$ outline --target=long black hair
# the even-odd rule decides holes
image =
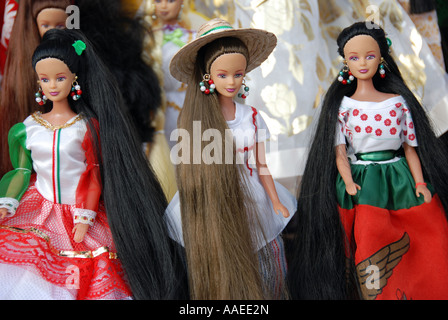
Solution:
[[[143,43],[145,34],[150,31],[145,28],[141,20],[132,13],[126,11],[122,0],[76,0],[75,4],[80,8],[80,28],[87,38],[94,44],[98,54],[117,80],[127,108],[136,127],[141,142],[152,142],[155,131],[152,121],[157,111],[161,106],[161,87],[156,74],[152,67],[145,63],[142,57],[143,51]]]
[[[167,202],[162,189],[144,155],[135,128],[132,124],[116,81],[97,54],[91,42],[78,30],[59,30],[55,29],[47,32],[33,55],[32,63],[34,68],[37,62],[46,58],[56,58],[64,62],[72,72],[78,76],[77,80],[83,92],[81,98],[76,101],[69,99],[71,107],[76,113],[82,113],[93,130],[99,124],[99,133],[96,144],[102,179],[102,194],[110,227],[119,258],[123,266],[133,295],[135,299],[176,299],[181,290],[178,272],[182,272],[178,253],[168,235],[163,217]],[[79,39],[86,43],[86,49],[79,56],[72,45]]]
[[[350,247],[340,220],[336,195],[336,179],[338,172],[336,165],[335,144],[336,125],[339,107],[344,96],[352,96],[356,89],[357,83],[356,78],[350,85],[345,85],[335,79],[327,91],[322,104],[316,130],[313,137],[298,195],[297,220],[297,227],[289,269],[288,282],[292,298],[299,299],[352,299],[358,297],[356,281],[352,264],[348,263],[352,259]],[[416,149],[421,161],[424,176],[434,187],[441,199],[446,213],[448,190],[447,152],[436,137],[430,123],[422,106],[407,86],[401,75],[398,67],[390,53],[390,48],[384,30],[370,22],[357,22],[343,30],[337,40],[339,54],[344,58],[344,46],[352,38],[358,35],[368,35],[376,40],[380,48],[381,54],[385,61],[387,75],[383,80],[377,72],[373,79],[374,87],[381,92],[399,94],[404,98],[412,115],[419,145]]]

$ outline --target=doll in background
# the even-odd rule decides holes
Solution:
[[[143,57],[147,64],[152,66],[156,73],[162,88],[161,97],[161,106],[154,115],[153,124],[155,128],[154,141],[145,151],[157,175],[161,177],[161,182],[168,200],[172,199],[177,190],[174,167],[171,162],[169,152],[174,143],[170,141],[170,135],[172,130],[176,129],[178,114],[185,95],[185,86],[172,77],[169,72],[169,63],[173,55],[178,51],[180,47],[193,38],[188,26],[186,12],[188,7],[183,4],[188,0],[145,0],[142,4],[144,19],[146,27],[149,31],[144,40],[144,48]]]
[[[47,31],[31,59],[40,83],[37,102],[46,94],[49,113],[36,112],[12,128],[9,135],[10,153],[14,169],[3,177],[0,183],[1,211],[0,242],[1,294],[4,299],[170,299],[180,293],[179,279],[175,279],[174,248],[165,230],[166,226],[162,219],[166,204],[162,189],[148,166],[129,116],[123,107],[124,103],[114,78],[99,58],[93,46],[80,31],[58,29]]]
[[[330,87],[324,99],[319,120],[302,180],[297,212],[297,231],[289,273],[289,287],[294,299],[346,299],[350,298],[375,299],[447,299],[448,227],[446,218],[447,198],[447,152],[435,136],[423,108],[405,83],[390,53],[389,41],[380,27],[369,22],[358,22],[343,30],[337,40],[339,54],[346,60],[339,76]]]
[[[172,158],[181,150],[183,160],[177,165],[177,180],[179,189],[166,211],[167,219],[176,227],[172,231],[173,238],[185,246],[189,277],[190,291],[192,299],[243,299],[284,298],[286,264],[281,233],[295,211],[296,201],[286,189],[272,179],[265,161],[265,143],[269,136],[266,125],[255,108],[238,103],[233,100],[244,85],[244,76],[263,62],[275,48],[277,38],[271,33],[256,29],[233,29],[227,22],[220,19],[213,19],[199,29],[197,38],[182,48],[173,58],[170,65],[171,75],[188,86],[185,101],[179,117],[179,132],[189,132],[189,138],[182,136],[181,141],[172,150]],[[204,136],[211,131],[219,131],[220,137],[214,137],[214,142],[222,146],[222,151],[218,148],[211,152]],[[200,149],[195,149],[195,140],[203,138]],[[198,154],[204,156],[200,159],[194,159]]]
[[[64,28],[67,15],[64,10],[72,3],[68,0],[23,0],[20,1],[17,13],[11,33],[8,50],[4,76],[2,80],[2,84],[0,102],[0,112],[1,116],[0,127],[1,150],[8,150],[8,145],[7,138],[9,129],[15,124],[23,120],[36,109],[36,104],[33,96],[28,93],[35,90],[37,78],[35,72],[29,63],[23,63],[26,61],[31,61],[32,54],[41,40],[41,36],[45,31],[51,27]],[[7,152],[2,152],[0,166],[0,175],[4,175],[8,171],[12,169]]]
[[[171,59],[179,50],[183,46],[191,41],[195,38],[195,32],[191,30],[187,15],[188,5],[188,0],[150,0],[153,2],[154,12],[152,16],[154,20],[153,27],[157,50],[156,51],[162,60],[161,65],[163,77],[163,89],[165,97],[165,119],[164,132],[170,148],[170,149],[177,143],[170,139],[171,132],[177,128],[177,119],[185,98],[186,85],[178,80],[169,73],[169,66]]]

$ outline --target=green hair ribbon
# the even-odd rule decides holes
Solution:
[[[86,48],[86,44],[81,40],[78,40],[74,42],[73,46],[75,49],[76,53],[80,56]]]

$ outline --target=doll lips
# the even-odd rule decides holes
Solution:
[[[226,89],[227,92],[231,93],[235,92],[235,89]]]
[[[60,93],[58,92],[50,92],[50,95],[52,96],[56,96]]]
[[[358,71],[361,73],[366,73],[369,71],[367,69],[363,69]]]

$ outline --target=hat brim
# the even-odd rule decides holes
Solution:
[[[205,45],[219,38],[228,37],[235,37],[241,39],[247,46],[249,53],[249,59],[246,72],[250,72],[251,71],[263,63],[269,56],[275,48],[277,43],[277,38],[273,33],[259,29],[248,28],[244,29],[231,29],[210,34],[197,38],[184,46],[174,55],[170,63],[170,72],[173,77],[184,83],[188,83],[192,76],[196,58],[199,50]]]

